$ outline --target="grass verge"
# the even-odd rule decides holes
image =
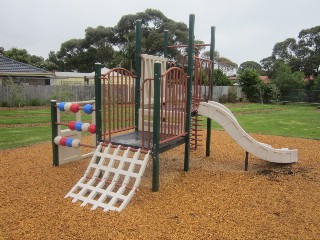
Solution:
[[[320,110],[313,106],[296,104],[292,105],[250,104],[239,103],[237,104],[225,104],[233,112],[243,129],[249,133],[258,133],[272,135],[296,137],[316,139],[320,139]],[[50,124],[50,112],[49,107],[46,109],[41,108],[37,109],[25,109],[21,108],[6,110],[0,110],[0,149],[5,149],[18,147],[51,140],[51,127],[47,125]],[[74,119],[74,115],[66,113],[63,121],[67,122]],[[213,129],[222,130],[222,127],[213,121],[212,122]],[[86,115],[84,121],[89,120],[91,115]]]

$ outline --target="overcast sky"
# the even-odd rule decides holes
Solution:
[[[298,34],[301,30],[320,25],[319,11],[320,7],[320,0],[206,0],[98,0],[1,0],[0,29],[0,45],[7,50],[13,47],[27,50],[29,54],[41,56],[47,59],[49,51],[58,51],[62,43],[73,38],[84,38],[86,27],[96,27],[100,25],[114,27],[123,15],[132,14],[143,11],[148,8],[157,9],[170,19],[188,24],[189,20],[189,14],[195,14],[195,37],[210,44],[210,26],[216,26],[216,50],[223,56],[239,64],[246,61],[254,61],[258,62],[262,59],[271,55],[273,46],[277,43],[291,37],[297,38]]]

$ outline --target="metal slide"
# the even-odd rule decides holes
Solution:
[[[214,120],[223,127],[228,134],[245,150],[255,156],[259,158],[270,162],[281,163],[293,163],[298,161],[298,149],[293,149],[284,148],[278,149],[274,148],[270,145],[263,143],[259,142],[252,138],[249,134],[245,132],[239,124],[235,117],[229,109],[223,105],[213,101],[207,102],[201,102],[198,109],[198,114],[205,116]]]

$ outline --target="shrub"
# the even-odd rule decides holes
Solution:
[[[27,105],[32,106],[41,106],[42,104],[41,100],[37,98],[33,98],[29,100],[29,104]]]
[[[68,86],[65,84],[60,84],[62,85],[57,85],[55,89],[54,94],[49,98],[54,99],[60,101],[70,101],[72,97],[72,93],[70,93]]]
[[[9,105],[8,101],[1,101],[0,103],[0,107],[9,107]]]
[[[5,79],[5,85],[8,86],[9,93],[9,97],[8,102],[10,107],[14,106],[18,106],[20,107],[26,105],[26,94],[24,86],[20,84],[14,82],[12,78],[10,77],[9,77]]]
[[[228,101],[228,96],[225,94],[224,93],[221,97],[220,96],[218,100],[220,104],[221,103],[224,104],[222,103],[227,103]]]
[[[236,103],[237,101],[237,97],[236,93],[230,92],[229,92],[227,97],[227,101],[230,103]]]
[[[270,100],[275,101],[278,105],[281,97],[281,92],[279,88],[274,84],[271,84],[270,86],[270,90],[269,97],[270,95]]]
[[[242,87],[242,90],[246,97],[250,102],[259,102],[260,100],[260,95],[262,94],[260,90],[259,85],[261,82],[261,81],[257,72],[254,70],[250,68],[247,68],[243,70],[239,76],[239,81]]]

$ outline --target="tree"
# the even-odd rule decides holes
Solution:
[[[219,61],[218,60],[220,57],[220,53],[218,51],[214,51],[213,58],[215,59],[213,59],[215,63]],[[210,51],[206,51],[202,53],[201,56],[202,58],[206,58],[209,59],[210,57]]]
[[[302,67],[305,74],[307,76],[313,75],[318,76],[320,69],[320,25],[309,29],[305,29],[300,32],[298,38],[299,38],[299,42],[298,43],[299,47],[297,55],[301,59],[302,63]]]
[[[50,63],[54,64],[55,67],[52,69],[51,70],[65,71],[64,70],[64,65],[63,61],[59,60],[56,53],[54,51],[50,51],[48,55],[48,59],[45,61],[49,61],[47,62]]]
[[[283,62],[289,66],[293,72],[298,71],[304,72],[305,76],[312,76],[310,75],[318,76],[320,68],[320,25],[309,29],[305,29],[300,32],[298,36],[298,40],[292,38],[288,38],[282,42],[276,43],[273,49],[272,57]]]
[[[20,62],[29,64],[30,62],[30,56],[26,49],[11,48],[11,49],[4,52],[4,56],[5,56],[9,58]]]
[[[49,71],[56,70],[58,69],[58,66],[53,62],[52,62],[48,59],[46,60],[42,57],[34,55],[30,55],[26,49],[23,49],[13,48],[9,50],[4,52],[4,55],[7,57],[17,61],[32,65],[39,68]]]
[[[217,62],[218,64],[218,68],[222,70],[225,74],[231,73],[237,69],[238,65],[227,58],[224,57],[220,57]]]
[[[161,11],[153,9],[148,9],[144,12],[140,12],[136,14],[131,14],[123,16],[118,23],[115,28],[115,33],[117,37],[116,44],[118,48],[122,49],[127,42],[128,38],[133,41],[135,38],[135,26],[136,20],[140,19],[142,23],[142,40],[141,38],[142,46],[142,52],[148,54],[155,55],[159,56],[163,54],[163,31],[168,29],[169,33],[168,45],[188,44],[188,28],[186,24],[180,22],[176,22],[166,17]],[[178,60],[182,59],[182,54],[185,53],[185,49],[180,50],[176,48],[169,48],[168,51],[169,58],[173,60]]]
[[[314,89],[316,90],[320,90],[320,74],[314,81]]]
[[[242,90],[250,102],[256,102],[260,100],[260,88],[261,80],[259,79],[259,75],[256,71],[256,70],[249,68],[245,68],[239,75],[239,80],[241,87],[242,85]]]
[[[74,71],[78,70],[80,63],[79,59],[80,61],[81,56],[80,55],[84,50],[82,46],[82,39],[71,39],[61,44],[59,52],[58,50],[57,56],[60,60],[64,62],[64,67],[65,71]]]
[[[266,58],[265,58],[260,61],[262,73],[265,75],[266,75],[270,78],[272,78],[272,77],[274,73],[275,67],[274,67],[277,61],[277,60],[274,56],[270,56]]]
[[[87,56],[87,59],[92,58],[94,62],[92,63],[92,67],[93,66],[95,62],[99,62],[106,66],[109,65],[112,60],[112,56],[114,51],[113,49],[113,45],[115,42],[115,36],[114,29],[110,27],[107,27],[99,26],[96,28],[88,27],[85,31],[85,38],[82,43],[83,50],[84,49],[87,53],[87,55],[94,54],[94,57],[91,57]]]
[[[241,73],[244,69],[249,68],[256,70],[257,73],[260,74],[262,73],[262,67],[259,63],[252,61],[247,61],[242,63],[241,63],[239,67],[237,72],[240,73]]]
[[[226,86],[231,85],[231,80],[225,75],[221,69],[214,69],[213,72],[213,84],[217,86]]]
[[[282,96],[288,94],[291,89],[299,89],[304,87],[305,86],[304,79],[304,74],[301,72],[295,71],[297,72],[292,72],[291,68],[287,65],[283,63],[280,63],[278,68],[276,70],[275,77],[272,81],[273,84],[277,84],[275,85],[280,89]]]
[[[122,16],[115,27],[109,27],[99,26],[96,28],[88,27],[85,32],[85,39],[70,39],[62,44],[57,54],[58,60],[62,61],[66,71],[93,71],[94,62],[100,62],[105,66],[113,67],[120,66],[127,68],[134,68],[135,48],[135,30],[136,22],[139,18],[142,23],[142,37],[141,41],[143,53],[161,56],[163,53],[163,30],[169,30],[169,45],[180,44],[187,44],[188,36],[188,28],[186,24],[182,23],[178,23],[166,17],[160,10],[148,9],[146,11]],[[170,48],[168,52],[171,59],[176,60],[180,60],[184,51],[174,48]]]

